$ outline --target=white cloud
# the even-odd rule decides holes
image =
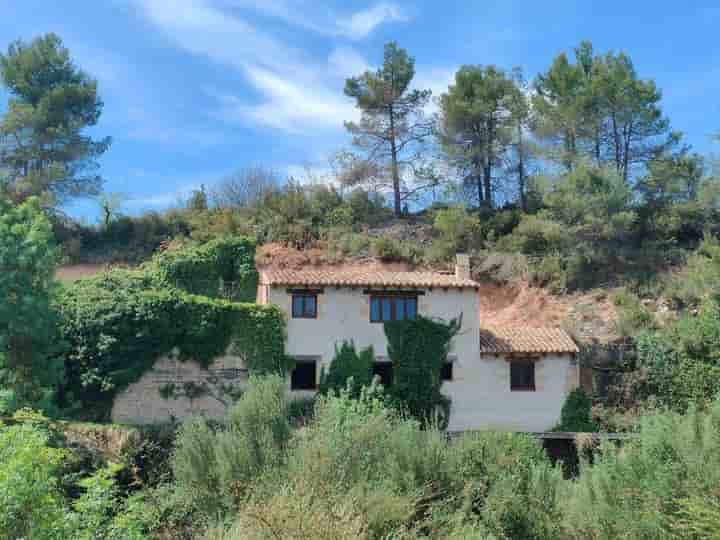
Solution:
[[[338,21],[338,26],[342,34],[354,39],[360,39],[365,37],[371,33],[376,27],[384,23],[393,22],[406,22],[409,18],[396,4],[390,3],[379,3],[365,10],[355,13],[347,19]]]
[[[357,75],[371,69],[371,67],[362,56],[354,49],[347,47],[341,47],[333,50],[328,59],[329,66],[333,73],[339,77],[345,78]]]
[[[179,47],[190,53],[208,58],[215,62],[239,70],[260,97],[255,101],[239,97],[233,92],[216,88],[209,92],[218,101],[218,109],[210,115],[228,121],[243,121],[283,130],[294,134],[314,132],[319,128],[341,130],[343,120],[356,118],[356,113],[351,101],[342,94],[343,83],[338,70],[366,65],[359,54],[343,48],[327,61],[316,61],[301,51],[259,30],[240,18],[235,13],[222,9],[208,0],[130,0],[138,6],[147,19],[160,29]],[[153,136],[152,132],[140,135]]]
[[[391,2],[381,2],[365,9],[354,13],[336,13],[321,2],[310,3],[296,0],[221,0],[222,5],[242,8],[251,9],[266,16],[278,18],[289,24],[310,30],[317,33],[333,36],[340,36],[352,39],[360,39],[366,37],[382,24],[394,22],[403,22],[408,21],[410,17],[396,4]]]

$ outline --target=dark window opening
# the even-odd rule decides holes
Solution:
[[[531,361],[510,361],[510,380],[511,390],[530,391],[535,391],[535,363]]]
[[[417,296],[383,296],[373,295],[370,300],[370,318],[371,322],[383,322],[390,321],[411,320],[416,318],[417,314]]]
[[[317,295],[313,294],[293,294],[292,299],[292,318],[317,318]]]
[[[441,369],[441,381],[453,381],[453,362],[447,360],[443,365]]]
[[[373,364],[372,371],[373,377],[378,376],[382,385],[387,388],[391,386],[393,381],[393,367],[392,362],[375,362]]]
[[[316,390],[316,362],[304,360],[302,361],[297,361],[291,375],[291,390]]]

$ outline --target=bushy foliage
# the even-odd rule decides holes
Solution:
[[[459,252],[468,252],[475,244],[476,237],[480,230],[480,223],[477,217],[469,214],[463,207],[455,207],[437,211],[433,221],[433,228],[436,232],[437,236],[433,241],[430,251],[430,259],[447,260],[451,259]]]
[[[718,484],[718,448],[720,444],[720,404],[716,401],[705,414],[692,409],[685,415],[658,413],[648,415],[642,420],[639,439],[626,442],[620,452],[611,443],[604,446],[592,465],[587,463],[582,466],[578,480],[567,485],[563,523],[568,538],[612,539],[621,538],[653,539],[660,538],[696,538],[691,529],[681,532],[674,528],[680,515],[687,520],[687,508],[677,504],[689,496],[714,493]]]
[[[636,390],[639,395],[647,399],[651,396],[662,404],[680,411],[685,410],[691,402],[703,403],[715,397],[717,390],[716,380],[720,373],[718,361],[720,357],[720,308],[716,299],[709,299],[703,304],[696,315],[689,313],[677,321],[663,328],[641,334],[637,341],[637,357],[644,376],[636,383]]]
[[[592,402],[583,389],[577,388],[568,394],[561,410],[560,422],[555,429],[556,431],[577,432],[593,432],[598,431],[598,427],[594,422],[592,418]]]
[[[441,384],[441,371],[452,345],[452,340],[461,328],[462,316],[447,322],[421,317],[412,320],[384,322],[384,329],[388,342],[388,353],[393,365],[393,384],[391,390],[393,396],[410,415],[425,422],[435,421],[440,413],[440,423],[445,425],[449,417],[450,401],[440,392]]]
[[[225,296],[240,302],[255,302],[258,276],[254,261],[255,251],[255,241],[245,237],[221,237],[202,244],[186,246],[181,249],[166,250],[154,258],[151,265],[157,279],[171,286],[185,291],[189,293],[211,297]]]
[[[0,413],[6,414],[19,407],[26,406],[39,406],[45,409],[51,408],[55,385],[61,376],[62,364],[57,358],[56,328],[57,318],[51,304],[51,295],[54,289],[53,278],[59,255],[53,237],[50,223],[41,210],[37,199],[30,199],[17,207],[0,198],[0,395]]]
[[[192,418],[184,423],[178,435],[174,454],[172,458],[172,468],[179,490],[200,510],[209,517],[222,508],[229,509],[246,495],[250,482],[267,471],[279,466],[284,460],[284,451],[290,437],[290,428],[285,391],[285,381],[277,375],[264,378],[251,378],[248,389],[230,410],[224,423],[215,428],[202,418]]]
[[[60,448],[54,448],[49,445],[50,434],[42,427],[30,424],[7,426],[0,424],[0,503],[0,536],[9,539],[37,538],[41,540],[62,538],[66,530],[66,504],[60,486],[60,470],[67,453]]]
[[[336,392],[348,388],[350,394],[357,397],[362,387],[368,386],[372,379],[372,368],[374,360],[374,353],[372,347],[365,348],[358,353],[353,342],[344,341],[340,346],[335,345],[335,354],[326,373],[323,366],[321,373],[319,390],[322,395],[331,392]]]

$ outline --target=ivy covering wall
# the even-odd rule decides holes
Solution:
[[[408,413],[424,422],[433,421],[437,412],[442,412],[441,427],[445,427],[449,418],[450,400],[440,392],[442,384],[441,371],[452,345],[452,340],[461,328],[461,317],[446,322],[418,316],[415,320],[394,321],[384,323],[384,331],[388,341],[388,353],[393,365],[393,383],[391,389],[391,395]]]
[[[217,297],[223,292],[230,292],[229,296],[235,301],[255,302],[258,279],[258,274],[254,261],[256,244],[254,240],[246,237],[222,237],[203,244],[191,245],[181,249],[165,251],[155,257],[147,267],[157,279],[171,287],[175,287],[190,293],[212,297]]]
[[[192,359],[207,368],[214,358],[225,353],[232,344],[232,353],[243,357],[250,373],[261,374],[273,372],[283,373],[290,367],[290,361],[284,354],[285,321],[281,310],[274,306],[236,302],[192,293],[202,289],[203,280],[193,275],[240,279],[247,299],[251,286],[256,287],[257,275],[253,262],[252,271],[247,268],[254,256],[254,243],[244,238],[228,238],[162,255],[139,270],[113,270],[91,279],[79,281],[64,289],[57,299],[57,308],[61,316],[61,333],[65,348],[65,376],[60,395],[61,404],[70,415],[94,420],[108,420],[115,395],[151,369],[158,356],[176,353],[180,360]],[[209,261],[216,261],[219,269],[213,269]],[[184,288],[170,285],[173,280]],[[235,257],[240,257],[240,262],[230,262]]]

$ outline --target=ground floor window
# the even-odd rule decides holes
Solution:
[[[317,386],[317,360],[296,360],[296,364],[291,374],[291,390],[315,390]]]
[[[372,369],[373,377],[378,376],[382,385],[387,388],[391,386],[393,381],[393,367],[392,362],[374,362]]]
[[[535,391],[535,362],[528,360],[512,360],[510,363],[510,387],[511,391]]]
[[[453,361],[446,361],[443,365],[441,369],[441,381],[453,381]]]

